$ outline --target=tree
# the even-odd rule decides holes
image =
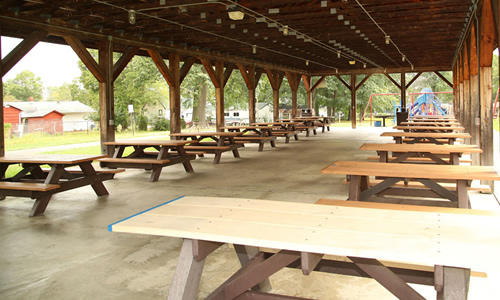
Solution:
[[[62,84],[64,85],[58,86],[53,86],[48,88],[48,94],[49,92],[48,100],[59,101],[71,101],[73,100],[72,95],[71,84],[67,83]]]
[[[208,87],[213,86],[211,80],[205,72],[203,65],[193,65],[184,80],[181,86],[182,106],[186,108],[193,108],[193,117],[192,121],[204,123],[206,120],[206,110],[207,100],[214,105],[214,89]]]
[[[14,79],[7,80],[4,85],[4,97],[10,95],[21,101],[27,101],[31,97],[37,101],[43,100],[43,86],[41,78],[36,76],[31,71],[25,70],[20,73],[16,75]]]

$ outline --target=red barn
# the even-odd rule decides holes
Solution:
[[[3,107],[4,113],[4,124],[8,123],[12,124],[11,132],[16,132],[20,133],[19,124],[23,124],[23,133],[40,132],[54,134],[63,134],[63,124],[62,119],[64,114],[55,110],[39,110],[28,112],[24,112],[21,108],[15,107],[17,105],[8,104]]]

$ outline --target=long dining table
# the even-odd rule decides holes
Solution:
[[[467,133],[461,133],[451,132],[453,133],[445,132],[403,132],[400,131],[396,132],[382,132],[381,136],[389,137],[393,137],[396,143],[400,144],[405,143],[412,144],[424,142],[428,142],[436,144],[454,144],[457,139],[470,139],[471,135]]]

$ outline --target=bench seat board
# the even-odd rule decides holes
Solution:
[[[381,144],[373,143],[364,143],[360,148],[360,150],[367,151],[379,151],[402,152],[428,152],[438,154],[461,153],[483,153],[482,149],[481,149],[476,146],[472,145],[447,145],[425,144],[409,144],[379,143]]]
[[[445,165],[429,164],[392,164],[377,162],[345,161],[337,161],[321,170],[322,174],[354,175],[367,176],[397,177],[404,178],[440,179],[453,180],[492,180],[496,181],[500,180],[500,176],[496,171],[494,167],[488,166]]]
[[[109,231],[154,235],[237,244],[241,245],[315,253],[369,258],[429,266],[440,265],[465,268],[481,271],[496,270],[500,269],[500,260],[495,259],[500,250],[500,218],[496,216],[447,213],[443,211],[431,212],[395,210],[342,206],[331,206],[299,203],[233,198],[199,197],[184,197],[177,200],[115,223],[109,226]]]

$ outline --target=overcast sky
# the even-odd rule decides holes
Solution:
[[[79,58],[69,46],[65,46],[40,42],[36,46],[17,63],[3,78],[4,82],[15,77],[18,74],[25,70],[29,70],[42,79],[44,88],[51,86],[59,86],[65,83],[71,83],[73,79],[82,75],[77,64]],[[22,41],[19,39],[15,39],[1,36],[1,48],[2,58],[4,57]]]

